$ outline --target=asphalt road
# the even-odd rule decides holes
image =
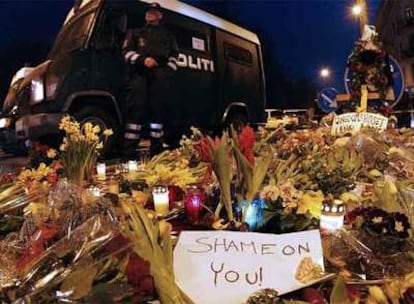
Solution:
[[[4,154],[0,149],[0,174],[5,173],[13,172],[17,172],[21,170],[21,168],[27,164],[30,158],[26,157],[16,157]]]

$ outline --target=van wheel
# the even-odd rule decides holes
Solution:
[[[240,132],[243,128],[243,127],[247,125],[247,118],[245,114],[239,112],[235,112],[230,115],[226,121],[226,126],[224,127],[228,128],[231,126],[238,132]]]
[[[78,122],[82,125],[88,122],[95,126],[96,125],[100,126],[101,132],[106,129],[112,129],[114,134],[108,137],[107,141],[105,142],[102,150],[102,154],[106,157],[113,154],[118,135],[120,130],[117,126],[115,119],[109,115],[106,111],[96,107],[92,106],[88,106],[77,110],[73,115]]]

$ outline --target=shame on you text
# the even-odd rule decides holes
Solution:
[[[253,240],[245,241],[236,241],[232,239],[228,239],[223,237],[200,237],[194,241],[194,245],[186,250],[190,253],[196,254],[211,253],[229,253],[233,254],[238,253],[261,255],[274,255],[281,254],[285,256],[291,256],[295,254],[301,255],[302,254],[310,254],[310,247],[308,242],[306,242],[295,244],[280,244],[268,242],[262,242]]]

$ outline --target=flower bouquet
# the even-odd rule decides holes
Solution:
[[[51,191],[47,202],[34,202],[27,206],[23,216],[24,222],[16,232],[10,233],[0,242],[2,253],[0,260],[0,300],[4,303],[33,303],[74,302],[99,303],[106,301],[113,303],[129,303],[159,298],[165,303],[192,303],[179,289],[174,282],[172,270],[172,251],[169,225],[155,220],[153,216],[149,217],[142,207],[128,200],[118,201],[116,196],[95,197],[92,202],[83,200],[76,187],[62,179]]]
[[[61,154],[60,157],[66,176],[70,181],[78,185],[82,185],[85,180],[91,182],[99,152],[103,147],[103,143],[109,136],[113,134],[113,130],[100,130],[99,126],[94,126],[88,122],[81,126],[79,123],[68,116],[64,116],[60,122],[59,129],[65,131],[65,136],[60,147]],[[100,135],[102,131],[102,136]]]
[[[255,136],[252,128],[245,126],[238,135],[232,128],[230,132],[224,132],[221,138],[216,137],[214,140],[208,136],[202,138],[198,147],[197,152],[199,159],[207,164],[210,169],[214,174],[220,189],[220,198],[215,211],[215,222],[214,227],[218,229],[228,229],[226,228],[242,229],[246,228],[245,224],[248,217],[252,219],[250,226],[246,229],[254,230],[257,223],[256,214],[258,210],[252,208],[251,203],[257,195],[260,188],[265,177],[272,158],[272,154],[269,145],[264,146],[260,155],[254,156],[254,150]],[[221,209],[226,208],[225,220],[220,218],[223,214]],[[236,202],[236,214],[234,208],[234,199]],[[261,209],[261,205],[254,208]],[[234,195],[231,194],[233,188],[234,190]],[[221,224],[227,220],[227,224]]]
[[[324,238],[324,255],[329,265],[333,266],[338,270],[348,277],[360,280],[381,280],[385,278],[401,277],[409,273],[414,271],[413,260],[411,253],[414,249],[414,245],[409,234],[411,228],[407,218],[404,214],[396,212],[388,212],[377,207],[368,207],[364,208],[357,208],[347,213],[346,218],[347,230],[341,230],[329,238]]]

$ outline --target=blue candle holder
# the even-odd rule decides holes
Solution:
[[[259,198],[252,200],[252,201],[249,206],[245,200],[242,203],[242,213],[244,216],[244,220],[249,226],[249,230],[252,231],[256,231],[262,227],[263,223],[263,217],[264,199],[260,198]]]

